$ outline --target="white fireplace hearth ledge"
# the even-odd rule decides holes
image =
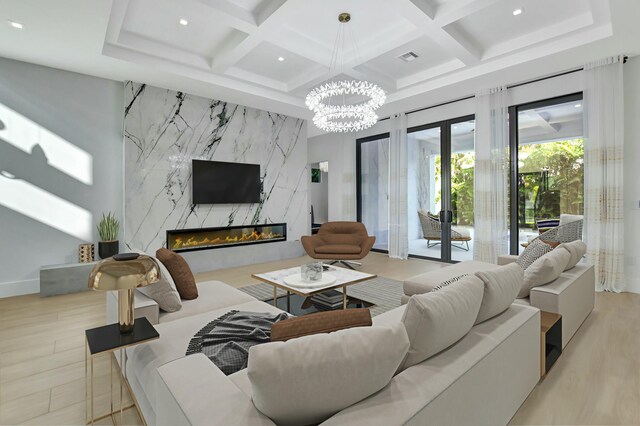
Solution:
[[[305,252],[299,240],[290,241],[268,242],[243,246],[234,246],[183,252],[180,253],[188,263],[191,269],[194,274],[204,272],[221,269],[230,268],[254,264],[294,258],[303,256]]]

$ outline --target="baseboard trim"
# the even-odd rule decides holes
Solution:
[[[0,298],[4,298],[23,295],[30,294],[36,294],[40,292],[40,284],[39,279],[33,279],[31,280],[26,280],[0,283]]]

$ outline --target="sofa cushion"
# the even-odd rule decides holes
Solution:
[[[437,291],[450,285],[460,280],[469,275],[470,274],[461,274],[463,275],[456,276],[448,279],[444,281],[435,287],[430,291]]]
[[[182,303],[171,274],[160,260],[154,258],[158,265],[161,273],[161,277],[159,281],[153,284],[143,287],[137,288],[141,293],[154,300],[158,305],[160,309],[166,312],[174,312],[180,310],[182,307]]]
[[[408,303],[402,320],[406,328],[411,344],[407,357],[400,369],[406,369],[427,359],[450,346],[463,337],[472,327],[477,317],[482,300],[483,292],[483,282],[477,277],[471,274],[452,285],[435,292],[412,296]]]
[[[563,249],[559,250],[555,249],[535,261],[525,270],[523,283],[517,298],[528,297],[531,289],[535,287],[547,284],[558,278],[569,262],[571,256],[567,250]]]
[[[403,284],[403,290],[405,295],[411,296],[415,294],[421,294],[429,292],[441,283],[453,277],[465,274],[474,274],[475,272],[497,268],[498,266],[493,264],[477,261],[465,261],[459,263],[411,277],[405,280]]]
[[[294,338],[321,333],[327,333],[355,327],[371,326],[372,322],[370,312],[368,308],[361,308],[359,309],[352,309],[313,313],[299,317],[278,321],[272,325],[270,339],[272,341],[286,341]]]
[[[126,349],[127,357],[127,373],[135,377],[144,393],[146,398],[152,405],[155,411],[158,411],[155,406],[158,375],[156,370],[161,366],[177,359],[184,357],[189,343],[193,336],[209,322],[227,313],[231,310],[272,313],[277,314],[283,312],[267,303],[252,299],[252,301],[230,306],[215,308],[201,314],[185,317],[177,321],[166,321],[154,326],[160,335],[160,339],[144,344],[132,346]],[[180,314],[184,311],[188,302],[185,302],[185,308],[175,313],[164,314],[168,316]],[[219,283],[223,286],[242,294],[243,293],[225,284]],[[208,297],[204,293],[203,298]]]
[[[481,323],[507,310],[514,301],[520,290],[524,279],[524,271],[519,265],[512,263],[493,270],[477,272],[475,275],[483,281],[484,287],[484,291],[482,301],[475,324]]]
[[[548,244],[539,238],[537,238],[529,243],[522,253],[518,257],[516,262],[522,269],[526,270],[530,266],[537,260],[546,254],[550,252],[554,248],[549,244]]]
[[[315,248],[316,253],[329,254],[360,254],[361,250],[360,246],[355,245],[339,244],[328,244],[326,245],[322,245]]]
[[[182,299],[191,300],[198,297],[198,291],[193,274],[189,266],[184,258],[176,253],[165,248],[161,248],[156,251],[156,256],[166,267],[169,271],[175,283],[177,289]]]
[[[161,323],[199,314],[217,309],[228,307],[257,300],[251,296],[220,281],[205,281],[197,284],[200,297],[195,299],[182,301],[182,309],[176,312],[170,313],[161,312],[159,318],[160,323]]]
[[[574,268],[586,253],[587,247],[585,243],[580,240],[570,242],[566,243],[559,244],[558,248],[562,248],[566,250],[570,253],[570,259],[566,267],[565,266],[565,271]]]
[[[388,384],[406,355],[410,343],[403,325],[399,323],[391,327],[358,327],[332,333],[307,336],[285,342],[273,342],[255,346],[250,349],[247,373],[252,387],[252,398],[256,408],[279,425],[306,425],[319,423],[336,413],[373,394]],[[282,380],[288,376],[292,380]]]

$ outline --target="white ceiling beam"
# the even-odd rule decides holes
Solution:
[[[328,70],[332,53],[323,48],[309,48],[309,43],[314,40],[306,40],[302,33],[299,38],[289,38],[280,45],[290,51],[324,66],[322,75],[318,71],[303,75],[294,79],[287,84],[288,91],[294,91],[302,87],[312,87],[325,80],[330,79],[342,73],[349,75],[350,70],[353,74],[363,75],[356,68],[381,55],[422,36],[422,31],[405,27],[394,27],[384,33],[382,37],[378,37],[371,42],[365,44],[371,47],[363,51],[346,63],[342,70],[332,70],[330,74]],[[396,89],[396,83],[391,77],[376,70],[371,69],[375,81],[390,88]],[[370,76],[367,80],[373,80]]]
[[[445,27],[445,26],[469,16],[502,0],[454,0],[442,4],[436,11],[433,21],[441,27]]]
[[[287,0],[263,0],[263,2],[258,6],[254,12],[254,15],[258,26],[262,25],[269,17],[273,15]]]
[[[314,87],[327,79],[329,74],[328,68],[323,66],[319,65],[313,70],[299,75],[288,81],[286,85],[287,87],[287,92],[293,92],[301,88],[306,87]]]
[[[229,25],[239,30],[251,34],[258,28],[258,23],[255,16],[251,12],[246,10],[227,0],[197,0],[201,3],[216,10],[220,14],[224,15],[224,20],[225,24]]]
[[[458,59],[453,59],[444,63],[437,65],[402,78],[398,79],[397,84],[397,88],[399,89],[413,85],[460,69],[466,66]]]
[[[261,12],[263,20],[257,28],[241,41],[235,45],[230,45],[223,51],[215,53],[211,64],[212,71],[219,73],[224,73],[244,57],[267,38],[268,34],[277,31],[284,22],[291,17],[297,7],[303,0],[289,0],[285,2],[279,0],[273,3],[280,6],[276,9],[268,8]],[[200,0],[203,1],[219,1],[217,0]]]
[[[424,35],[429,37],[467,65],[474,65],[480,62],[481,54],[480,50],[469,40],[461,34],[454,32],[449,32],[434,22],[420,7],[417,0],[398,0],[394,3],[394,7],[407,19],[414,24],[417,28],[422,29]]]

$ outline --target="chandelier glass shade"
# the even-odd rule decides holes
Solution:
[[[338,81],[328,81],[310,91],[306,98],[306,104],[309,109],[314,112],[313,122],[320,129],[327,132],[350,132],[364,130],[374,125],[379,118],[375,112],[386,101],[386,94],[378,85],[362,80],[340,80]],[[332,58],[329,74],[331,75],[334,63],[340,56],[339,47],[344,41],[343,33],[340,28]],[[341,26],[350,20],[350,14],[343,13],[338,16]]]

